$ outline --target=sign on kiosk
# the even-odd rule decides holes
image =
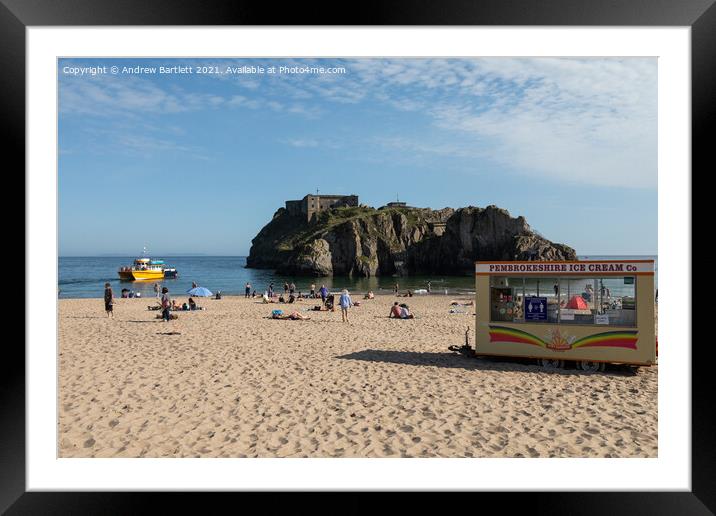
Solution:
[[[615,274],[621,275],[632,274],[653,274],[653,261],[593,261],[587,262],[582,261],[578,262],[476,262],[476,274],[497,274],[501,273],[540,274]]]
[[[526,320],[545,321],[547,320],[547,297],[527,297],[524,302],[525,307],[524,310]]]

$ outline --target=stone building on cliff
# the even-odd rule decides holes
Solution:
[[[359,203],[359,199],[357,195],[315,195],[309,194],[298,200],[289,200],[285,202],[285,207],[288,214],[292,216],[304,218],[307,222],[311,222],[315,215],[320,212],[333,208],[344,206],[358,207]]]

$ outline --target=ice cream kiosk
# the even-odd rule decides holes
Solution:
[[[545,368],[560,368],[569,360],[585,371],[603,370],[606,362],[645,366],[656,364],[654,260],[586,260],[582,261],[528,261],[476,262],[476,316],[475,355],[484,355],[536,358]]]

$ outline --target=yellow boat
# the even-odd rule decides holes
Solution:
[[[132,266],[122,267],[118,270],[120,280],[134,281],[135,280],[160,280],[165,278],[165,266],[163,260],[153,260],[149,258],[136,258]]]

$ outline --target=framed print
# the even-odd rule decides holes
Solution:
[[[155,495],[127,497],[120,491],[531,491],[511,502],[550,504],[554,512],[706,513],[714,508],[712,425],[706,395],[708,350],[691,344],[691,167],[706,167],[706,129],[712,124],[716,11],[711,2],[607,3],[533,3],[370,6],[348,24],[327,14],[319,19],[243,5],[94,3],[5,1],[1,4],[4,134],[26,171],[26,349],[12,349],[3,381],[2,508],[10,513],[91,510],[109,504],[127,512]]]

